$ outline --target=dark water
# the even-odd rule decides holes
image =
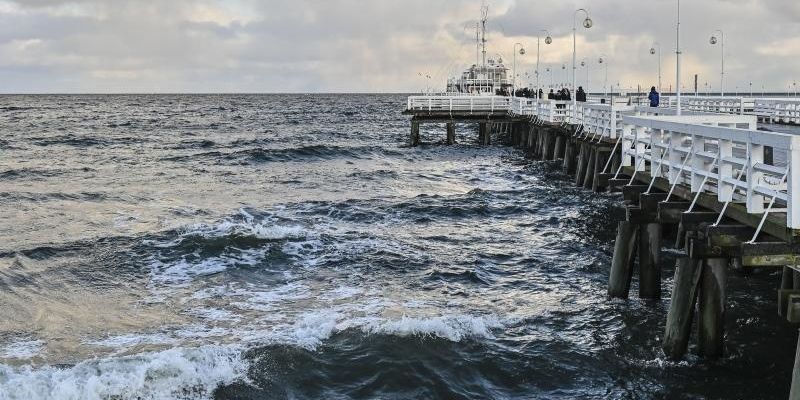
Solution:
[[[608,301],[604,293],[616,222],[624,215],[617,197],[589,194],[572,186],[555,163],[531,162],[513,148],[474,146],[475,129],[459,126],[459,146],[436,145],[444,136],[443,128],[426,127],[421,148],[405,148],[409,122],[399,114],[406,98],[395,95],[175,96],[4,96],[0,102],[0,399],[87,399],[522,398],[743,398],[786,399],[797,334],[775,315],[776,271],[730,275],[727,358],[711,363],[692,357],[681,363],[666,362],[659,348],[668,302]],[[664,291],[669,294],[675,253],[666,252]]]

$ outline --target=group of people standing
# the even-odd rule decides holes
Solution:
[[[552,88],[547,95],[547,99],[561,101],[571,101],[572,99],[570,90],[567,88],[563,88],[556,92]],[[544,93],[542,89],[538,89],[538,97],[536,90],[532,90],[528,88],[524,88],[516,91],[515,95],[518,97],[524,97],[529,98],[536,97],[540,99],[544,99]],[[648,96],[650,107],[658,107],[660,102],[660,94],[653,85]],[[575,93],[575,100],[578,102],[587,102],[587,94],[580,85]],[[510,96],[510,93],[504,90],[502,91],[498,90],[498,95],[505,96]],[[564,108],[565,104],[558,104],[557,108]],[[601,103],[605,103],[605,99],[601,99]]]

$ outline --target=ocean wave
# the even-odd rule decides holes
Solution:
[[[297,147],[277,149],[253,148],[228,152],[214,151],[182,156],[166,158],[165,161],[186,161],[198,159],[212,159],[224,164],[229,163],[237,165],[242,164],[277,162],[328,160],[341,158],[352,159],[370,159],[376,156],[396,156],[402,153],[377,146],[357,146],[353,147],[324,145],[309,145]]]
[[[281,240],[286,239],[301,238],[305,236],[305,231],[302,227],[295,225],[289,226],[279,225],[274,221],[268,219],[256,220],[256,217],[244,210],[240,210],[240,214],[238,216],[224,220],[214,224],[196,224],[188,226],[182,230],[181,237],[201,236],[207,238],[215,238],[239,235],[252,237],[265,240]]]
[[[51,399],[67,400],[136,399],[210,399],[218,386],[244,380],[248,365],[243,359],[241,349],[233,347],[207,346],[193,349],[176,348],[163,351],[132,356],[85,361],[66,369],[49,366],[40,368],[24,367],[17,368],[0,365],[0,399],[6,400]]]
[[[435,338],[458,342],[472,338],[494,338],[493,331],[507,326],[499,318],[493,315],[469,315],[465,314],[442,316],[416,317],[404,316],[399,319],[393,319],[382,317],[347,317],[341,313],[332,310],[310,312],[303,315],[283,334],[277,334],[278,344],[290,344],[313,351],[334,334],[351,330],[355,330],[368,335],[381,335],[405,337]]]

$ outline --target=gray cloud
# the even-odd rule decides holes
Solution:
[[[476,0],[292,0],[171,0],[0,0],[0,92],[206,92],[415,91],[427,85],[442,87],[447,76],[467,67],[474,60],[473,27],[481,3]],[[600,90],[603,72],[595,60],[602,53],[610,60],[609,80],[628,86],[655,84],[656,60],[647,52],[654,40],[662,45],[664,87],[674,83],[674,0],[619,0],[571,1],[493,0],[490,23],[490,51],[509,57],[514,43],[520,40],[528,49],[527,55],[518,59],[519,70],[533,75],[536,33],[545,27],[553,32],[555,43],[542,49],[543,63],[557,67],[571,59],[572,11],[579,7],[589,8],[596,26],[579,32],[578,55],[590,59],[592,90]],[[796,60],[800,50],[800,4],[795,0],[683,0],[684,85],[697,73],[717,90],[719,78],[719,48],[708,45],[708,36],[716,27],[726,30],[727,88],[745,88],[751,79],[758,90],[762,83],[771,90],[786,89],[791,81],[800,78]],[[585,79],[585,70],[578,71],[580,81]],[[430,81],[418,74],[434,76]]]

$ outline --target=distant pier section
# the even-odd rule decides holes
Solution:
[[[557,161],[577,186],[596,192],[619,193],[626,210],[626,220],[619,221],[612,262],[609,266],[608,297],[629,298],[632,279],[638,274],[638,296],[643,299],[659,299],[662,295],[661,247],[668,246],[683,251],[675,268],[670,306],[665,319],[665,331],[650,333],[660,338],[665,355],[676,360],[684,357],[694,336],[698,355],[712,359],[725,355],[725,337],[737,332],[725,333],[727,274],[756,267],[776,269],[781,277],[776,294],[776,310],[788,323],[800,324],[800,135],[759,130],[758,123],[800,125],[800,99],[703,96],[685,96],[680,99],[680,114],[676,97],[662,96],[660,107],[651,107],[643,96],[590,97],[587,103],[489,95],[469,96],[410,96],[404,113],[411,116],[410,145],[420,144],[420,123],[447,124],[447,143],[455,143],[455,124],[478,123],[478,143],[490,144],[493,140],[518,147],[530,158]],[[800,349],[798,345],[791,392],[791,399],[800,399]]]

